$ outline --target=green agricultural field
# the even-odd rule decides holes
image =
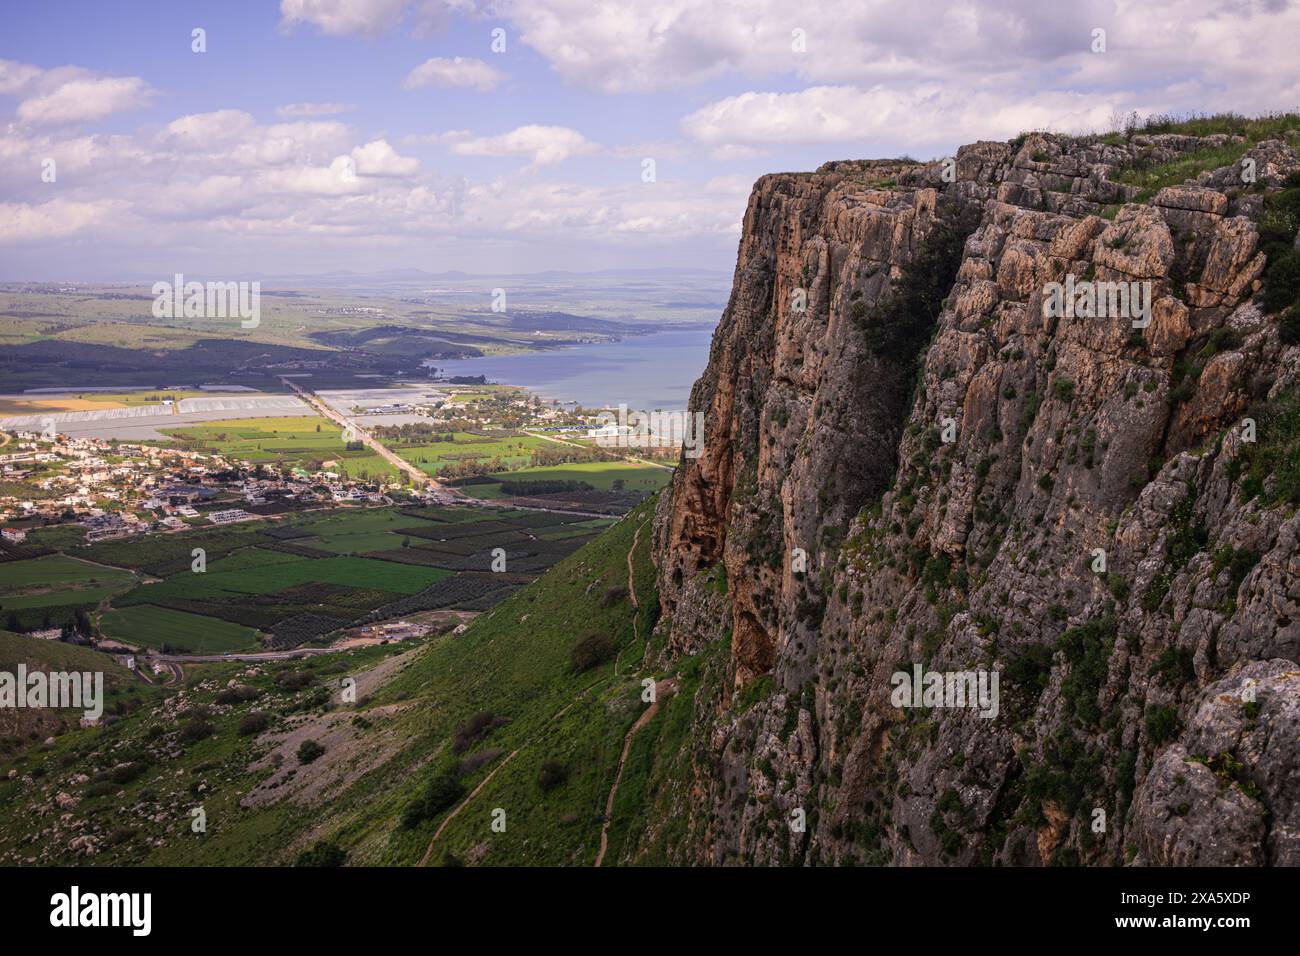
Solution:
[[[336,554],[356,554],[397,549],[402,546],[403,536],[391,533],[399,529],[433,523],[403,515],[393,509],[346,511],[338,512],[296,524],[300,529],[317,537],[313,538],[294,539],[295,544],[319,549]]]
[[[195,389],[173,389],[167,390],[145,389],[131,392],[98,392],[76,393],[75,397],[82,400],[108,406],[117,405],[129,406],[158,404],[164,399],[179,401],[187,398],[244,397],[251,393],[237,393],[210,391]]]
[[[490,462],[496,460],[504,467],[531,463],[535,449],[549,445],[548,440],[529,435],[504,438],[488,438],[466,433],[454,433],[454,441],[414,445],[407,445],[389,441],[385,442],[398,456],[430,474],[436,474],[451,465],[467,462]]]
[[[338,457],[330,470],[336,471],[343,477],[361,481],[394,481],[398,475],[398,469],[384,458],[374,454],[355,452],[349,452],[346,457]]]
[[[69,523],[28,529],[28,535],[24,544],[28,547],[61,550],[78,546],[84,543],[86,529],[79,524]]]
[[[122,323],[85,325],[57,333],[53,338],[64,341],[112,346],[117,348],[159,350],[173,350],[189,348],[199,341],[222,338],[220,335],[193,330],[183,330],[160,325],[153,325],[136,322],[130,324]]]
[[[0,612],[67,605],[85,605],[94,606],[100,601],[120,592],[123,588],[101,587],[61,589],[35,594],[0,597]]]
[[[305,463],[341,459],[350,456],[369,456],[369,452],[348,451],[342,437],[342,430],[332,422],[320,416],[308,415],[289,417],[234,419],[164,430],[172,439],[185,446],[259,463],[278,463],[284,465],[300,465]]]
[[[209,574],[239,571],[271,565],[302,560],[299,556],[260,547],[249,547],[207,563],[205,573]]]
[[[78,611],[91,611],[102,601],[129,589],[137,578],[130,571],[104,567],[63,555],[50,555],[40,558],[0,563],[0,621],[11,629],[30,630],[63,626],[73,621]]]
[[[498,473],[490,476],[501,481],[527,481],[558,480],[586,482],[598,490],[613,490],[615,481],[621,480],[625,491],[654,491],[666,484],[672,474],[671,470],[621,461],[607,461],[548,466]],[[499,485],[474,484],[465,486],[462,490],[473,496],[483,498],[498,498],[504,496]]]
[[[267,542],[256,534],[262,524],[251,523],[223,526],[199,525],[194,531],[181,534],[153,535],[79,546],[74,550],[78,556],[105,564],[140,570],[150,574],[164,577],[191,567],[193,548],[205,549],[209,565],[221,556],[249,545]]]
[[[375,559],[341,556],[312,559],[286,555],[290,560],[227,571],[209,570],[205,573],[179,572],[163,583],[144,585],[128,597],[133,604],[147,603],[152,600],[193,600],[273,593],[287,588],[310,583],[322,583],[393,592],[406,595],[414,594],[452,573],[441,569],[399,564]]]
[[[0,563],[0,596],[37,588],[58,588],[62,589],[120,584],[128,584],[133,578],[130,572],[115,568],[108,568],[63,555],[49,555],[40,558]]]
[[[251,628],[218,619],[150,605],[140,605],[105,612],[101,621],[101,629],[109,637],[128,642],[158,648],[165,646],[177,652],[207,654],[259,647],[257,632]]]
[[[614,519],[603,520],[594,518],[592,521],[560,526],[552,528],[544,528],[536,530],[534,534],[542,540],[561,540],[588,535],[601,530],[612,523]]]

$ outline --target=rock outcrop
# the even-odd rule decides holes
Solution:
[[[764,176],[755,186],[745,218],[733,290],[690,407],[705,414],[704,454],[683,460],[656,516],[655,551],[662,608],[656,663],[670,665],[722,645],[692,701],[690,780],[666,781],[686,830],[675,851],[683,862],[942,864],[1284,864],[1300,860],[1296,718],[1300,689],[1300,480],[1294,473],[1300,432],[1300,350],[1284,344],[1277,315],[1260,304],[1277,238],[1279,201],[1300,193],[1300,160],[1288,142],[1166,135],[1076,139],[1035,133],[1014,144],[977,142],[946,163],[835,162],[812,174]],[[922,671],[997,674],[997,717],[966,707],[895,706],[897,676]],[[1144,195],[1119,172],[1232,151],[1238,161]]]

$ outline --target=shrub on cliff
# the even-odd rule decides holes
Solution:
[[[263,732],[270,724],[270,717],[262,711],[252,711],[243,718],[238,726],[238,733],[242,736],[250,736]]]
[[[1296,305],[1283,314],[1279,322],[1279,336],[1282,342],[1287,345],[1293,345],[1300,344],[1300,305]]]
[[[1284,252],[1273,259],[1267,271],[1261,305],[1265,312],[1272,313],[1280,311],[1300,300],[1300,252],[1292,249]]]
[[[507,718],[499,717],[487,710],[474,713],[468,721],[456,730],[453,739],[453,749],[455,753],[462,754],[477,742],[488,735],[491,731],[508,722]]]
[[[901,277],[880,299],[870,313],[857,302],[851,317],[863,324],[868,348],[881,359],[911,366],[929,339],[946,297],[956,277],[966,235],[953,226],[944,224],[937,227],[921,244],[914,258],[904,266]]]
[[[568,772],[565,766],[555,761],[548,761],[543,763],[540,769],[537,782],[539,788],[543,793],[547,793],[559,786],[567,779]]]

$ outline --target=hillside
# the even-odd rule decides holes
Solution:
[[[347,862],[351,864],[534,863],[591,865],[596,859],[605,808],[627,732],[641,712],[642,679],[659,675],[639,669],[659,609],[649,555],[652,500],[457,634],[283,662],[186,664],[184,688],[126,713],[106,727],[75,730],[0,763],[0,862],[188,865]],[[570,655],[576,643],[587,634],[601,635],[588,669],[576,671]],[[496,808],[506,811],[504,833],[489,829]],[[191,829],[197,809],[203,809],[204,833]],[[356,681],[353,698],[343,699],[343,679]],[[632,607],[629,573],[640,608]],[[301,752],[308,741],[324,752]]]
[[[27,635],[0,630],[0,671],[15,674],[20,663],[29,672],[102,672],[104,676],[104,711],[110,715],[124,713],[139,706],[148,690],[125,668],[116,663],[111,657],[88,648],[35,638]],[[33,744],[41,744],[50,735],[76,727],[84,714],[83,710],[53,710],[26,708],[0,709],[0,761],[10,754],[19,754]]]

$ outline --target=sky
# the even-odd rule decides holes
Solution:
[[[1292,0],[743,0],[198,0],[6,0],[0,17],[0,280],[113,281],[179,272],[216,278],[418,268],[488,274],[647,268],[732,269],[750,187],[764,173],[813,169],[833,158],[946,157],[961,144],[1039,129],[1070,133],[1111,130],[1128,114],[1291,111],[1300,106],[1300,4]]]

